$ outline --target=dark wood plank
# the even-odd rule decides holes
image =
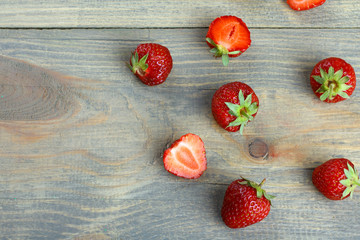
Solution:
[[[310,72],[317,61],[329,56],[342,57],[352,64],[356,71],[360,72],[360,58],[355,50],[360,40],[359,32],[355,29],[334,29],[330,30],[304,29],[253,29],[253,46],[239,58],[232,59],[228,68],[222,67],[219,59],[212,58],[204,41],[205,29],[125,29],[121,30],[25,30],[19,31],[1,30],[0,84],[0,230],[2,237],[13,239],[61,239],[65,238],[88,239],[180,239],[236,239],[240,238],[275,239],[301,238],[316,239],[359,238],[357,217],[354,213],[360,210],[358,191],[353,200],[335,202],[326,200],[311,184],[311,172],[314,167],[332,157],[348,157],[359,167],[360,111],[357,91],[348,101],[334,105],[321,103],[313,94],[308,81]],[[267,190],[277,196],[269,217],[258,225],[236,231],[226,228],[220,219],[219,211],[226,186],[240,175],[259,181],[267,177]],[[223,131],[214,121],[210,109],[212,95],[222,84],[237,80],[242,81],[253,87],[260,99],[260,110],[255,120],[246,127],[244,136]],[[208,169],[199,180],[187,180],[174,177],[164,170],[161,157],[167,145],[187,132],[192,132],[202,137],[205,143],[208,159]],[[124,65],[138,42],[157,41],[168,46],[174,57],[174,69],[166,83],[156,87],[148,87],[139,82]],[[265,162],[257,160],[249,156],[248,145],[254,138],[260,138],[270,146],[269,157]],[[346,37],[337,40],[339,34]]]

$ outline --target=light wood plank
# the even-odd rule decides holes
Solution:
[[[285,0],[268,0],[264,1],[242,0],[220,0],[216,1],[208,0],[195,1],[189,0],[176,1],[168,0],[163,1],[149,0],[119,0],[92,1],[84,0],[68,1],[60,0],[32,1],[10,0],[2,0],[1,9],[0,27],[5,28],[93,28],[115,27],[128,28],[162,28],[173,27],[178,28],[201,27],[208,27],[212,20],[223,15],[235,15],[241,18],[252,28],[256,27],[275,28],[279,27],[294,28],[301,27],[320,28],[358,28],[360,20],[359,14],[360,8],[360,2],[351,0],[328,1],[320,7],[304,12],[297,12],[289,8]]]
[[[360,58],[355,50],[360,38],[358,30],[274,29],[252,29],[254,45],[238,59],[232,59],[228,68],[222,67],[219,59],[212,58],[204,41],[205,29],[126,29],[121,30],[44,30],[0,31],[1,57],[0,62],[0,106],[0,232],[6,237],[16,239],[30,237],[39,239],[75,238],[80,239],[156,239],[163,238],[194,239],[236,239],[240,238],[275,239],[320,239],[359,238],[357,217],[354,213],[360,210],[358,191],[353,200],[334,202],[326,200],[311,184],[311,172],[314,167],[332,157],[348,156],[359,168],[360,110],[357,90],[349,100],[335,105],[321,103],[312,93],[308,80],[312,68],[318,60],[330,56],[341,56],[352,64],[356,71],[360,72]],[[258,225],[237,231],[226,228],[218,215],[226,186],[240,174],[258,181],[267,178],[267,190],[277,196],[269,217]],[[223,84],[235,80],[243,81],[253,87],[260,99],[259,115],[245,128],[245,136],[229,133],[219,128],[213,119],[210,108],[212,95]],[[188,180],[177,178],[164,170],[161,155],[167,145],[187,132],[192,132],[202,137],[205,143],[208,159],[208,169],[199,180]],[[124,63],[138,43],[147,41],[158,42],[168,46],[174,57],[174,68],[168,80],[160,86],[148,87],[139,82],[126,67]],[[257,161],[248,155],[248,144],[255,138],[260,138],[270,146],[270,158],[266,161]],[[346,37],[336,39],[339,34]]]

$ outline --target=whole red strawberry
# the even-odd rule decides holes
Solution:
[[[188,133],[177,140],[164,152],[163,159],[165,169],[171,173],[175,175],[180,177],[192,179],[199,178],[207,168],[207,162],[205,148],[202,139],[198,136],[192,133]]]
[[[240,55],[248,49],[251,45],[250,32],[247,27],[245,23],[239,18],[235,16],[222,16],[217,18],[210,24],[208,32],[206,36],[206,41],[215,57],[222,57],[223,66],[227,66],[229,62],[229,57],[236,57]]]
[[[274,196],[267,194],[261,187],[265,180],[265,178],[260,184],[256,184],[256,183],[243,178],[234,181],[229,185],[226,191],[221,211],[221,215],[224,222],[228,227],[233,228],[243,228],[261,221],[270,213],[271,200]]]
[[[347,159],[343,158],[338,158],[334,159],[331,159],[316,168],[313,172],[312,179],[313,183],[318,190],[327,198],[333,200],[342,200],[350,196],[352,197],[354,191],[356,186],[360,186],[359,173],[355,170],[352,162]]]
[[[241,82],[231,82],[220,87],[215,93],[212,99],[212,112],[214,117],[216,121],[221,127],[230,132],[235,132],[240,130],[240,133],[243,134],[243,130],[245,126],[248,122],[253,120],[257,113],[259,105],[259,100],[252,88],[246,84]]]
[[[325,0],[287,0],[287,2],[291,8],[297,11],[302,11],[317,7],[321,5],[327,1]]]
[[[157,85],[163,83],[167,78],[171,71],[173,64],[172,58],[170,53],[168,49],[160,44],[150,43],[143,44],[139,44],[131,58],[129,67],[136,76],[145,84],[151,86]]]
[[[343,59],[334,57],[330,57],[322,60],[316,64],[311,74],[310,78],[310,82],[312,89],[317,97],[321,100],[328,103],[335,103],[347,99],[353,92],[356,86],[356,78],[354,70],[351,65],[344,61]]]

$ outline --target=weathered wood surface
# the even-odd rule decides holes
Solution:
[[[309,84],[309,75],[313,67],[319,60],[331,56],[342,57],[360,73],[360,57],[357,50],[360,45],[359,16],[351,14],[360,10],[359,2],[345,0],[340,2],[329,1],[323,6],[309,12],[299,13],[288,10],[285,1],[222,1],[215,3],[200,1],[196,3],[167,1],[163,8],[153,1],[146,1],[142,6],[125,1],[51,1],[32,3],[3,1],[0,24],[4,29],[0,30],[0,239],[272,239],[360,239],[360,222],[356,214],[360,209],[360,191],[355,192],[354,199],[336,202],[325,199],[311,184],[311,174],[314,167],[332,157],[348,157],[360,168],[360,101],[357,89],[349,100],[335,105],[321,103],[313,94]],[[224,193],[228,184],[240,175],[259,181],[267,177],[266,190],[277,196],[269,216],[262,222],[244,229],[230,230],[221,221],[220,210]],[[212,95],[220,85],[236,80],[245,82],[253,87],[260,99],[260,108],[256,119],[246,127],[244,136],[224,131],[214,122],[210,109]],[[241,57],[231,60],[227,68],[222,67],[220,60],[212,57],[204,40],[207,26],[213,17],[229,13],[240,2],[245,6],[239,10],[251,27],[253,44]],[[205,142],[209,168],[199,180],[187,180],[175,177],[164,170],[161,155],[167,145],[187,132],[198,134]],[[168,47],[174,59],[173,72],[165,83],[155,87],[147,87],[137,80],[126,67],[131,52],[140,42],[157,42]],[[248,152],[248,145],[255,138],[263,139],[270,147],[268,161],[252,159]],[[45,27],[122,27],[118,29],[6,29],[14,27],[38,28]],[[148,16],[137,16],[139,9],[148,9]],[[131,29],[141,27],[160,27],[163,29]],[[192,13],[204,10],[199,18]],[[346,10],[338,13],[338,4]]]
[[[334,105],[321,103],[313,95],[308,80],[312,67],[318,60],[331,55],[343,57],[353,64],[356,71],[360,70],[360,58],[351,46],[359,46],[360,33],[355,30],[252,30],[254,44],[241,58],[233,59],[228,68],[221,67],[220,61],[211,57],[203,40],[204,30],[173,30],[169,29],[137,30],[120,30],[53,30],[1,31],[0,43],[3,55],[0,59],[0,88],[1,200],[0,231],[5,239],[31,238],[35,239],[66,238],[111,239],[187,239],[200,238],[204,239],[259,238],[274,239],[285,238],[359,238],[359,221],[354,213],[360,210],[359,197],[341,202],[328,201],[315,190],[311,183],[311,172],[316,165],[332,157],[346,156],[360,166],[359,151],[360,128],[359,101],[357,92],[350,100]],[[240,174],[255,179],[268,178],[267,190],[277,196],[271,214],[261,224],[237,231],[227,229],[222,222],[219,213],[226,185]],[[212,95],[220,85],[235,80],[240,80],[252,86],[261,99],[259,115],[245,130],[245,136],[227,133],[218,127],[211,115],[210,104]],[[186,180],[174,177],[163,169],[161,155],[168,144],[188,131],[202,136],[207,149],[208,169],[199,180]],[[139,42],[133,40],[159,42],[169,47],[174,57],[174,70],[163,86],[147,87],[134,78],[124,63]],[[247,146],[253,138],[261,138],[270,145],[269,161],[256,162],[248,155]],[[343,40],[331,39],[320,41],[324,36],[335,36],[337,33],[348,37]],[[310,43],[304,47],[304,38]],[[191,49],[191,53],[186,53],[185,48]]]
[[[1,0],[1,9],[0,28],[31,28],[35,27],[44,28],[56,27],[61,28],[75,28],[79,27],[86,28],[96,27],[101,28],[108,27],[145,28],[149,27],[153,28],[174,27],[186,28],[193,27],[207,27],[214,18],[223,15],[230,14],[239,16],[251,27],[279,27],[294,28],[311,27],[322,28],[347,27],[358,28],[360,20],[359,10],[360,2],[352,0],[328,1],[320,8],[305,12],[296,12],[289,8],[285,0],[198,0],[182,0],[178,1],[168,0],[103,0],[99,1],[93,0],[70,1],[66,0],[45,0],[33,1],[11,0]]]

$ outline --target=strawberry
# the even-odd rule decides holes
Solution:
[[[330,57],[322,60],[316,64],[311,74],[310,79],[310,83],[313,90],[316,96],[321,100],[328,103],[335,103],[347,99],[353,92],[356,86],[356,78],[354,70],[351,65],[346,62],[342,59],[333,57]]]
[[[247,27],[245,23],[239,18],[235,16],[222,16],[217,18],[210,24],[208,32],[206,38],[207,43],[211,49],[210,52],[214,54],[215,57],[222,57],[223,66],[227,66],[229,62],[229,57],[237,57],[247,50],[251,46],[250,32]]]
[[[165,169],[171,173],[177,176],[190,179],[195,179],[200,177],[207,168],[207,162],[205,148],[202,139],[198,136],[192,133],[188,133],[177,140],[164,152],[163,159]]]
[[[313,8],[317,7],[323,4],[327,0],[287,0],[288,5],[294,10],[299,11],[307,10]]]
[[[220,87],[215,93],[212,99],[212,112],[214,117],[216,121],[221,127],[230,132],[235,132],[240,130],[240,134],[243,135],[243,130],[245,126],[248,122],[253,120],[257,113],[259,104],[259,100],[255,93],[251,87],[244,83],[238,82],[231,82]]]
[[[343,158],[335,158],[327,161],[314,169],[312,176],[312,181],[315,186],[323,195],[329,199],[334,200],[342,200],[350,196],[352,197],[354,191],[356,186],[360,186],[359,174],[354,167],[353,163],[347,159]]]
[[[138,45],[130,60],[129,69],[145,84],[151,86],[157,85],[163,83],[167,78],[171,71],[173,64],[172,58],[170,53],[168,49],[161,45],[153,43],[146,43]]]
[[[261,221],[270,213],[271,200],[275,197],[268,194],[261,188],[265,181],[265,179],[259,184],[256,183],[243,178],[234,181],[229,185],[225,193],[224,199],[221,211],[221,215],[224,222],[228,227],[233,228],[243,228]]]

